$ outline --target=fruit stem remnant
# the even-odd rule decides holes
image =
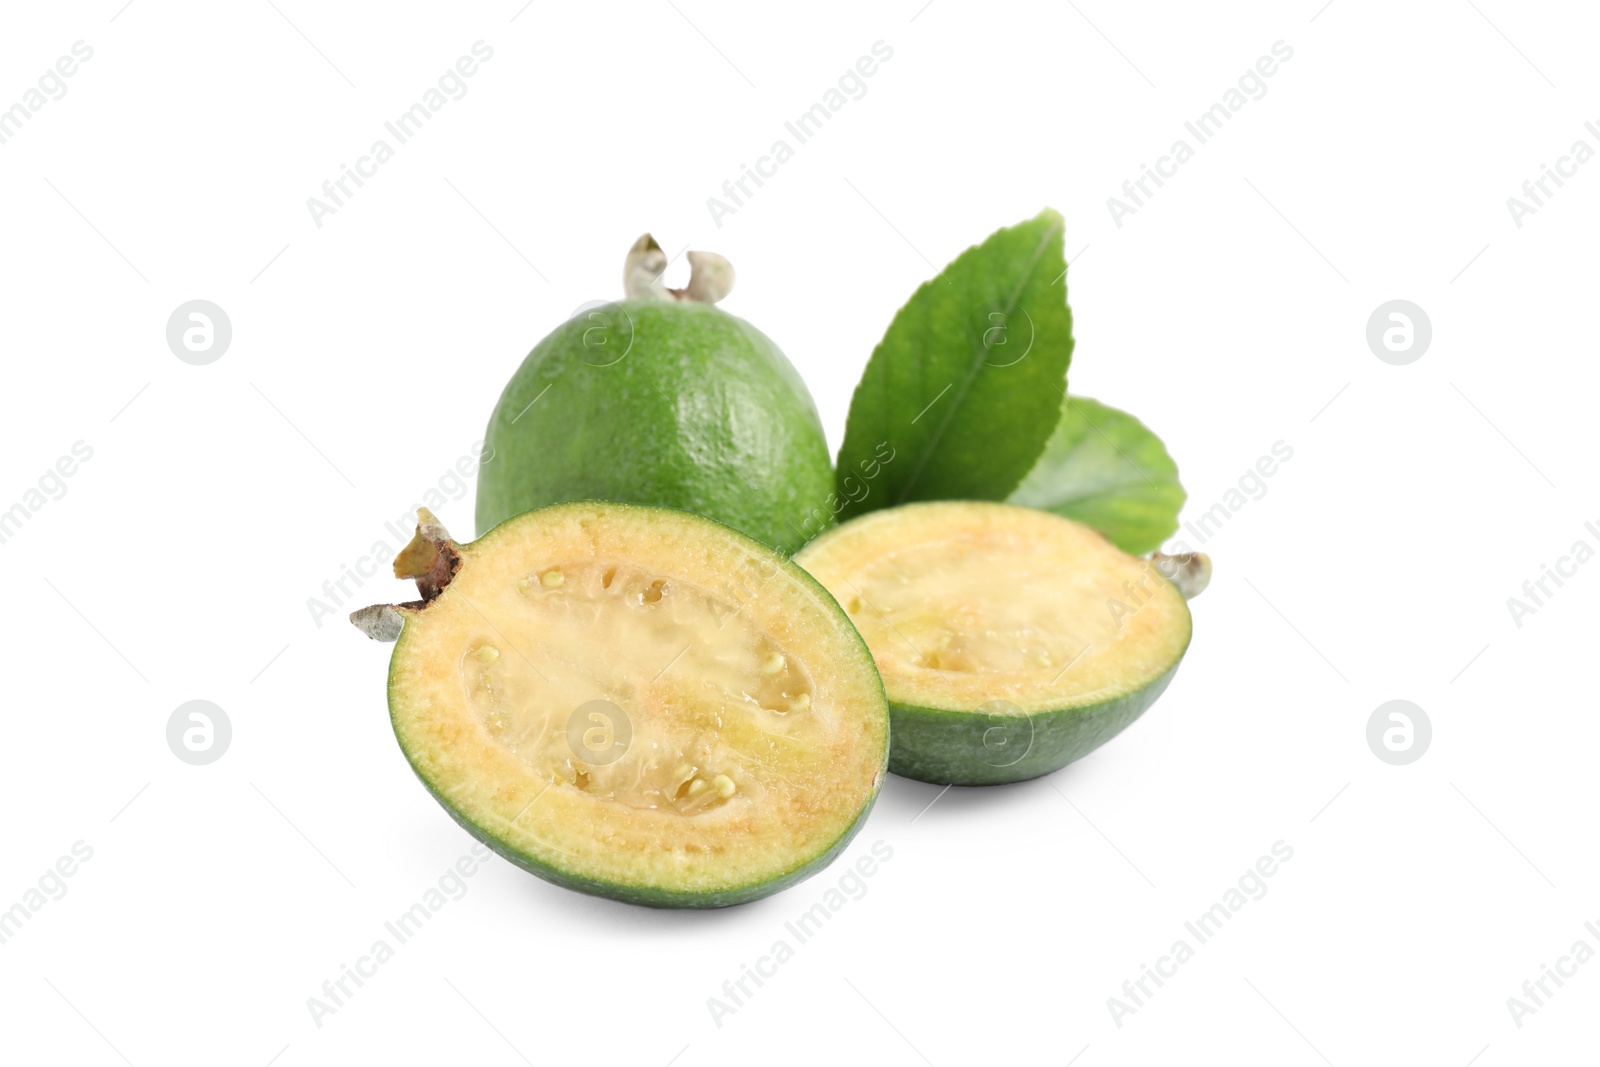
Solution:
[[[711,252],[691,251],[686,254],[692,270],[687,288],[676,290],[667,288],[661,279],[669,263],[664,252],[651,235],[646,233],[636,241],[627,254],[624,273],[624,290],[626,298],[691,301],[711,305],[723,300],[734,287],[735,274],[731,263],[724,257]]]
[[[1175,585],[1185,600],[1192,600],[1205,590],[1209,584],[1212,573],[1212,563],[1208,555],[1201,553],[1186,553],[1170,555],[1156,552],[1150,557],[1152,562],[1163,575]]]
[[[392,642],[398,639],[405,620],[400,609],[419,610],[438,597],[454,577],[461,564],[461,555],[455,543],[437,518],[427,508],[419,508],[416,535],[395,557],[393,567],[396,578],[414,578],[423,599],[396,605],[374,605],[354,611],[349,617],[352,624],[375,641]]]

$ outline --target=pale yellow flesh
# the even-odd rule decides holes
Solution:
[[[1093,704],[1143,688],[1178,661],[1190,637],[1190,616],[1183,598],[1150,562],[1125,555],[1090,528],[1037,510],[999,504],[953,502],[911,505],[874,512],[821,537],[795,558],[837,597],[871,648],[892,702],[914,706],[1015,714]]]
[[[848,828],[875,791],[888,733],[880,693],[864,653],[817,590],[726,530],[688,517],[595,505],[562,508],[539,522],[462,547],[463,566],[439,600],[409,616],[390,683],[406,695],[396,701],[396,730],[419,772],[464,815],[513,847],[576,876],[632,885],[708,891],[776,876],[823,851]],[[618,734],[632,737],[617,759],[609,759]]]
[[[822,728],[809,711],[812,687],[802,664],[791,661],[774,640],[733,613],[735,609],[692,582],[665,578],[626,559],[564,559],[517,581],[521,610],[479,628],[460,664],[464,697],[495,743],[519,756],[540,779],[576,786],[593,797],[634,807],[689,815],[732,800],[740,791],[759,803],[768,788],[763,781],[788,772],[783,761],[815,757]],[[631,727],[631,758],[607,759]],[[579,709],[576,746],[569,729],[573,709]]]

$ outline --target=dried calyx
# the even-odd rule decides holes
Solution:
[[[692,270],[688,284],[684,289],[668,289],[661,279],[669,263],[667,256],[649,233],[641,236],[630,249],[625,262],[624,289],[627,298],[689,301],[713,305],[726,297],[733,287],[735,276],[731,263],[725,258],[715,253],[691,251],[686,254]]]
[[[1159,572],[1175,585],[1185,600],[1192,600],[1208,587],[1212,573],[1212,562],[1207,554],[1191,552],[1171,555],[1156,552],[1149,558]]]
[[[455,543],[437,518],[427,508],[419,508],[416,535],[395,558],[393,567],[396,578],[414,578],[422,599],[397,605],[374,605],[354,611],[349,617],[352,624],[374,640],[392,642],[398,639],[405,621],[400,609],[420,610],[437,597],[454,577],[461,564],[461,555]]]

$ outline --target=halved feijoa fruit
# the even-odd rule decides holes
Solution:
[[[1191,638],[1191,617],[1180,584],[1192,595],[1202,589],[1211,564],[1202,556],[1135,558],[1118,550],[1093,529],[1048,513],[1011,505],[941,501],[879,510],[840,526],[809,545],[795,559],[834,593],[871,647],[888,693],[892,718],[891,772],[933,783],[971,785],[1018,781],[1054,771],[1110,740],[1152,704],[1171,680]]]
[[[711,908],[753,900],[795,883],[825,866],[854,835],[879,791],[887,759],[889,720],[883,688],[865,644],[831,596],[795,564],[750,538],[709,520],[676,511],[618,504],[574,503],[528,512],[505,522],[471,544],[455,544],[424,510],[415,540],[395,560],[396,575],[417,578],[423,601],[360,611],[351,620],[375,638],[397,640],[389,672],[389,706],[398,743],[422,781],[460,824],[506,858],[558,885],[644,905]]]

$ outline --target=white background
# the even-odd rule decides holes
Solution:
[[[1587,964],[1518,1028],[1505,1002],[1600,920],[1592,663],[1600,563],[1586,566],[1518,628],[1505,603],[1600,519],[1591,471],[1597,162],[1516,227],[1505,202],[1600,119],[1593,13],[1582,6],[1481,1],[1179,4],[962,2],[772,6],[659,0],[630,5],[199,3],[108,0],[5,10],[0,40],[0,106],[10,106],[79,39],[95,54],[0,152],[6,397],[0,509],[14,505],[80,439],[94,456],[4,545],[7,718],[0,909],[17,902],[80,839],[94,854],[0,951],[0,1053],[7,1061],[150,1064],[416,1062],[681,1064],[851,1062],[1491,1064],[1567,1062],[1592,1054],[1600,963]],[[741,279],[726,306],[775,338],[807,378],[836,447],[853,383],[896,306],[963,248],[1049,204],[1065,213],[1077,338],[1072,389],[1138,413],[1169,443],[1198,517],[1280,440],[1294,455],[1206,546],[1217,564],[1185,666],[1165,697],[1120,739],[1058,775],[1008,788],[948,791],[894,778],[840,865],[777,897],[723,913],[656,913],[569,894],[495,860],[320,1028],[306,1006],[471,844],[422,790],[395,746],[384,709],[385,648],[307,606],[474,447],[502,385],[528,348],[584,301],[619,295],[621,254],[639,233],[728,255]],[[480,39],[495,51],[456,99],[318,229],[305,204]],[[1281,39],[1294,58],[1142,208],[1116,226],[1105,203]],[[706,1005],[878,840],[894,850],[867,888],[719,1028]],[[742,208],[716,227],[705,204],[881,39],[894,58]],[[1115,1024],[1107,1004],[1280,839],[1294,858],[1139,1011]],[[1372,309],[1395,297],[1418,302],[1433,320],[1432,347],[1408,367],[1380,363],[1364,341]],[[166,719],[188,699],[216,701],[233,722],[232,747],[212,766],[187,766],[167,750]],[[166,347],[167,316],[196,297],[224,307],[235,337],[217,363],[191,367]],[[1435,735],[1423,759],[1389,767],[1366,747],[1367,717],[1397,697],[1425,708]],[[437,510],[459,537],[473,532],[470,483]],[[380,574],[339,609],[408,595]]]

